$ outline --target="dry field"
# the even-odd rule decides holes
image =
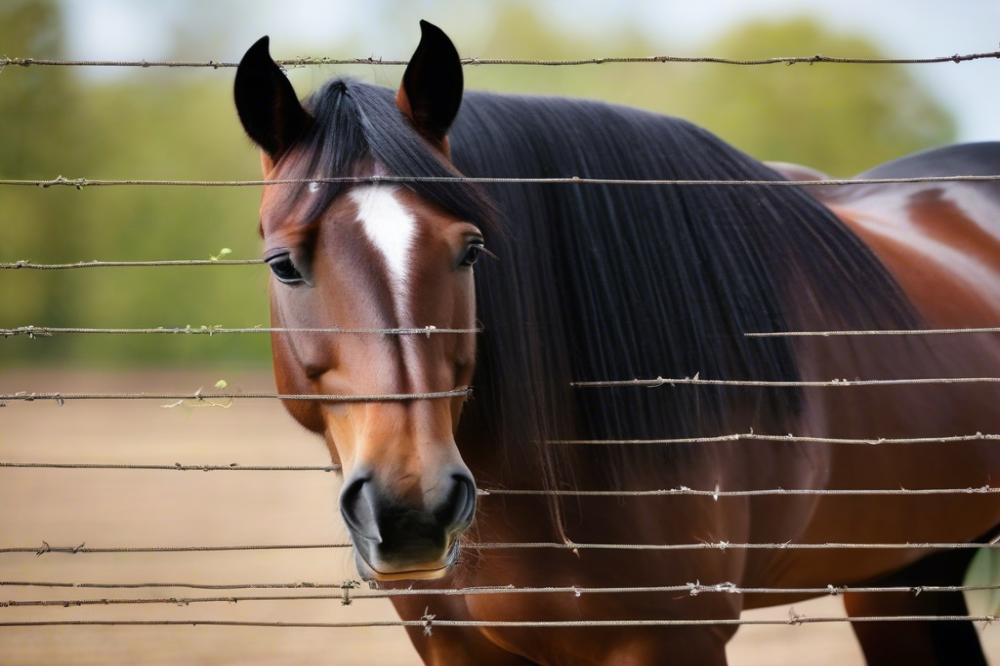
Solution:
[[[0,544],[9,545],[142,545],[339,542],[344,536],[335,507],[338,481],[334,475],[318,473],[42,470],[0,469]],[[0,410],[0,461],[319,465],[328,463],[323,446],[286,416],[278,402],[241,401],[228,408],[163,408],[154,402],[103,402],[12,404]],[[198,627],[0,628],[0,665],[77,664],[414,664],[418,661],[401,628],[315,629]],[[348,551],[273,552],[180,554],[0,555],[0,580],[241,582],[336,581],[356,576]],[[327,600],[196,604],[186,607],[163,605],[73,608],[0,608],[0,620],[91,619],[208,619],[312,621],[320,622],[395,618],[391,605],[380,599],[345,606]],[[848,625],[839,624],[790,627],[744,627],[728,648],[733,666],[819,663],[846,666],[863,663]],[[240,375],[184,372],[67,374],[51,371],[0,374],[0,391],[31,390],[168,390],[191,391],[225,377],[233,389],[272,390],[269,375],[260,373]],[[200,594],[196,591],[166,590],[106,591],[0,587],[0,599],[79,598]],[[796,605],[797,612],[809,615],[843,614],[839,599],[822,599]],[[1000,633],[994,628],[983,632],[990,653],[1000,661]],[[788,606],[752,612],[746,616],[788,618]]]

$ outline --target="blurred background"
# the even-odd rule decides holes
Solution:
[[[449,32],[463,56],[557,58],[660,54],[753,57],[816,54],[863,57],[948,55],[997,49],[1000,4],[987,0],[759,0],[514,2],[285,0],[265,1],[1,0],[0,56],[35,58],[237,60],[258,36],[270,34],[272,55],[407,58],[419,38],[418,19],[426,18]],[[1000,139],[998,63],[980,60],[959,65],[738,67],[688,64],[603,65],[566,68],[466,67],[467,88],[597,98],[689,118],[760,159],[801,162],[836,176],[848,176],[908,153],[949,142]],[[242,133],[231,104],[232,70],[8,67],[0,71],[0,178],[133,178],[238,179],[259,177],[256,151]],[[307,480],[279,475],[218,475],[7,470],[0,491],[0,542],[21,545],[91,542],[95,545],[326,541],[342,539],[334,506],[336,479],[323,473]],[[259,257],[256,188],[41,188],[0,188],[0,261],[65,261]],[[324,446],[299,430],[276,404],[237,403],[231,409],[163,408],[151,404],[10,405],[0,411],[0,451],[4,460],[183,463],[326,464]],[[0,276],[0,328],[25,325],[125,327],[266,324],[265,268],[251,267],[3,272]],[[267,336],[77,336],[0,340],[0,390],[194,390],[224,379],[237,390],[271,390]],[[414,655],[401,631],[220,630],[184,629],[0,630],[0,663],[372,663],[414,663]],[[227,555],[66,558],[4,555],[1,579],[265,581],[338,580],[355,575],[347,555],[300,554],[235,557]],[[730,649],[734,664],[861,663],[847,625],[743,629]],[[291,607],[275,602],[253,607],[3,610],[5,617],[32,619],[86,617],[216,617],[331,621],[393,616],[386,603],[345,610],[335,600]],[[403,68],[383,66],[293,68],[289,75],[302,96],[332,76],[348,74],[395,88]],[[63,598],[71,592],[9,588],[0,597]],[[796,605],[805,614],[840,614],[837,599]],[[760,612],[787,619],[787,607]]]
[[[944,5],[928,0],[869,3],[862,0],[702,0],[696,3],[557,1],[467,3],[376,0],[363,3],[303,0],[255,2],[177,0],[167,3],[118,0],[4,0],[0,5],[0,54],[38,58],[237,59],[258,36],[270,33],[274,57],[314,55],[408,58],[419,35],[419,17],[443,26],[464,56],[549,58],[669,54],[751,57],[809,54],[872,56],[944,55],[997,49],[1000,4],[973,0]],[[708,128],[760,159],[800,162],[838,176],[848,176],[906,153],[955,141],[998,139],[1000,90],[994,61],[924,66],[776,66],[752,68],[683,64],[465,68],[468,88],[592,97],[682,116]],[[257,156],[238,124],[231,103],[232,70],[7,67],[0,75],[0,172],[6,177],[258,178]],[[39,190],[7,188],[0,193],[4,222],[0,227],[2,260],[37,260],[208,258],[229,247],[232,258],[258,256],[256,189],[131,188]],[[250,325],[266,322],[262,267],[225,269],[121,270],[5,274],[0,326],[40,324],[53,326]],[[264,366],[268,356],[264,335],[213,339],[109,338],[89,336],[39,343],[17,338],[0,345],[3,365],[69,363],[99,367],[203,362]],[[292,69],[291,78],[303,96],[331,76],[348,74],[396,87],[400,67],[351,66]]]

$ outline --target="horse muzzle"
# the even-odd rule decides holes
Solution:
[[[359,572],[363,578],[379,580],[431,579],[443,577],[458,557],[458,537],[473,521],[476,503],[476,488],[471,476],[465,469],[457,469],[443,477],[434,487],[438,492],[422,494],[420,502],[409,501],[381,486],[374,475],[356,472],[346,482],[340,498],[340,509],[353,541]]]

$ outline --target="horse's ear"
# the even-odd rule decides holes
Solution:
[[[441,29],[426,21],[420,20],[421,40],[409,62],[396,97],[397,106],[404,115],[408,117],[419,133],[447,152],[446,135],[459,110],[461,104],[463,88],[463,76],[461,60],[453,43]]]
[[[312,119],[302,107],[291,84],[269,54],[269,38],[264,36],[251,46],[240,61],[236,74],[234,88],[235,103],[239,117],[246,132],[252,140],[274,160],[281,156],[302,134],[311,125]]]

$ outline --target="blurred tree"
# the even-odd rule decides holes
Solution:
[[[955,124],[941,104],[912,77],[904,66],[774,65],[763,67],[675,64],[608,65],[559,68],[482,67],[466,69],[471,87],[596,98],[682,116],[702,125],[759,159],[798,162],[844,177],[920,149],[954,141]],[[538,58],[566,58],[674,53],[667,44],[652,44],[634,29],[620,28],[604,34],[599,41],[567,34],[548,24],[527,3],[505,4],[496,16],[491,34],[475,54],[481,56],[520,56]],[[775,22],[754,22],[740,27],[714,42],[698,48],[697,52],[736,58],[752,58],[794,54],[852,55],[862,57],[885,57],[867,38],[835,34],[807,17]]]
[[[941,104],[903,66],[812,65],[745,67],[710,66],[686,69],[680,95],[669,107],[689,117],[760,159],[800,162],[839,176],[847,176],[915,151],[955,140],[955,124]],[[806,18],[779,22],[753,23],[740,27],[705,50],[735,58],[756,58],[780,55],[835,55],[877,58],[886,56],[866,38],[835,34]]]
[[[73,149],[73,136],[78,119],[71,115],[78,102],[78,88],[65,71],[43,71],[40,67],[15,70],[9,68],[0,78],[0,173],[20,175],[34,174],[49,177],[57,175],[57,169],[73,170],[79,162],[79,153]],[[65,196],[43,197],[22,189],[6,188],[0,193],[0,246],[7,252],[29,252],[35,256],[72,256],[80,250],[75,234],[56,233],[56,222],[71,217],[71,203]],[[4,53],[56,58],[63,56],[63,31],[55,2],[13,0],[0,6],[0,41]],[[3,299],[4,314],[9,311],[32,320],[66,322],[74,318],[75,286],[52,275],[38,275],[32,280],[11,274],[6,280]]]

